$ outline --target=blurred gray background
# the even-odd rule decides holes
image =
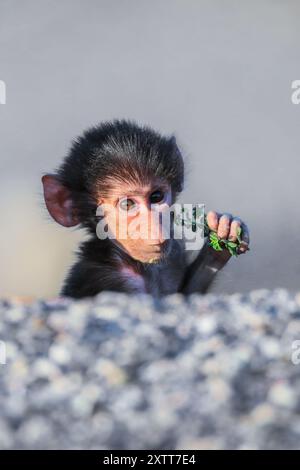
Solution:
[[[207,210],[229,211],[244,218],[251,230],[251,252],[230,262],[215,287],[215,291],[224,292],[247,291],[254,288],[283,286],[295,290],[299,288],[299,238],[300,216],[298,208],[299,189],[300,107],[291,103],[291,82],[300,78],[299,46],[300,42],[300,1],[237,0],[0,0],[0,77],[7,85],[7,103],[0,106],[0,296],[55,296],[73,256],[73,252],[82,235],[79,231],[64,229],[50,220],[43,207],[40,177],[44,172],[51,171],[60,163],[74,137],[91,125],[110,118],[130,118],[166,133],[174,133],[187,161],[187,179],[182,201],[206,203]]]

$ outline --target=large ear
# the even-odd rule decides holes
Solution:
[[[64,186],[61,183],[56,176],[47,174],[42,177],[42,180],[44,192],[44,197],[47,209],[55,221],[62,225],[66,227],[70,227],[78,225],[80,222],[75,210],[70,191]]]

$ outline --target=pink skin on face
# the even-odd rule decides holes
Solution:
[[[130,187],[128,183],[112,188],[110,192],[110,197],[102,197],[99,202],[109,208],[106,214],[106,221],[109,227],[115,227],[116,243],[133,258],[142,262],[154,262],[160,260],[167,250],[168,241],[164,236],[161,224],[160,219],[155,217],[155,211],[162,211],[167,208],[172,204],[172,195],[171,188],[165,183],[158,181],[153,181],[150,185],[136,186]],[[135,234],[139,231],[139,224],[142,215],[147,222],[145,232],[143,232],[143,237],[135,238]],[[126,225],[126,237],[120,238],[117,235]]]

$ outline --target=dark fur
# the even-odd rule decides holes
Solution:
[[[96,238],[92,239],[82,244],[78,253],[79,260],[71,269],[65,281],[61,294],[67,296],[78,298],[90,296],[94,296],[100,292],[106,290],[128,293],[135,293],[140,292],[149,293],[158,297],[173,293],[177,291],[182,280],[182,275],[185,265],[185,259],[184,252],[180,243],[173,239],[172,246],[169,256],[160,263],[155,265],[140,262],[133,259],[117,247],[109,240],[100,240]],[[142,290],[132,283],[132,281],[122,274],[121,269],[122,266],[130,267],[145,280],[145,289]]]

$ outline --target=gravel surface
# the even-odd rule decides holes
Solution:
[[[74,302],[62,299],[25,304],[16,300],[0,300],[0,340],[6,343],[6,364],[0,365],[0,449],[7,449],[265,449],[300,449],[300,363],[300,355],[292,347],[293,342],[300,339],[300,294],[293,295],[282,289],[254,291],[248,294],[191,296],[187,300],[177,294],[158,301],[146,295],[132,297],[121,294],[103,293],[94,299]]]

